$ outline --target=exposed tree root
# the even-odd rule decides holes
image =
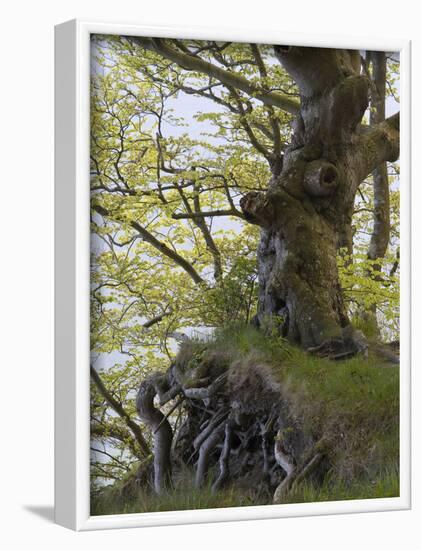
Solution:
[[[280,430],[275,439],[274,452],[275,458],[277,462],[285,472],[290,477],[295,470],[294,462],[292,458],[285,450],[282,443],[282,435]]]
[[[362,332],[354,329],[350,325],[344,328],[341,336],[336,338],[331,338],[322,342],[319,346],[310,347],[307,351],[324,358],[328,358],[334,360],[342,360],[347,359],[355,355],[360,354],[366,357],[368,352],[368,344],[366,339]]]
[[[215,430],[228,415],[230,411],[225,410],[215,415],[215,417],[211,419],[202,425],[204,429],[199,434],[194,440],[193,445],[196,450],[200,448],[203,442],[208,438],[211,433],[215,431]]]
[[[220,470],[219,475],[212,486],[212,491],[215,492],[222,487],[229,477],[229,458],[231,449],[232,429],[232,424],[229,420],[225,424],[225,437],[224,442],[220,456],[219,460]]]
[[[154,490],[158,493],[171,484],[171,470],[182,464],[195,469],[195,486],[202,487],[209,480],[214,493],[227,484],[235,484],[259,495],[283,495],[295,480],[307,472],[306,465],[298,470],[295,465],[301,463],[300,458],[306,450],[315,446],[311,439],[306,440],[285,406],[281,401],[279,387],[264,366],[251,363],[239,366],[234,363],[229,369],[225,367],[223,372],[213,364],[209,368],[209,372],[203,373],[203,365],[197,366],[200,376],[192,369],[188,376],[173,364],[165,374],[153,375],[141,384],[137,399],[137,407],[140,418],[150,427],[154,438]],[[173,442],[173,430],[171,424],[171,413],[178,408],[184,416]],[[161,405],[179,396],[165,415],[153,404],[157,395]],[[211,471],[215,478],[209,479]]]
[[[278,486],[275,491],[273,501],[275,504],[282,503],[285,497],[292,488],[310,475],[320,464],[324,456],[321,452],[317,452],[299,469],[293,469],[287,476]]]
[[[154,403],[155,394],[162,392],[162,378],[154,376],[148,379],[142,383],[139,389],[136,405],[139,416],[151,429],[154,435],[154,489],[158,494],[162,491],[164,487],[168,486],[171,480],[171,457],[170,457],[173,434],[171,426],[168,420],[161,411],[155,408]]]
[[[164,417],[158,426],[153,432],[154,435],[159,429],[160,429],[162,425],[170,416],[182,403],[184,399],[183,395],[171,408]]]
[[[200,447],[199,453],[199,457],[197,465],[196,478],[196,487],[202,487],[205,481],[205,477],[208,469],[210,455],[222,438],[224,431],[224,424],[219,424],[203,442]]]

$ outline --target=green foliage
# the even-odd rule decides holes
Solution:
[[[354,252],[352,259],[346,255],[339,255],[338,261],[340,276],[340,281],[354,326],[363,330],[367,337],[376,337],[377,323],[375,327],[370,321],[366,314],[376,308],[378,314],[376,319],[386,340],[392,340],[398,338],[399,332],[399,275],[386,273],[391,270],[391,258],[389,254],[384,258],[376,260],[368,260],[366,253]]]
[[[400,273],[399,238],[400,231],[399,220],[400,196],[398,184],[399,168],[395,163],[388,167],[390,188],[390,239],[388,248],[384,257],[376,260],[370,260],[367,255],[368,246],[372,231],[374,204],[372,181],[371,175],[360,187],[360,191],[356,200],[353,219],[353,225],[354,235],[352,256],[341,250],[338,256],[338,263],[341,285],[343,289],[345,301],[354,326],[363,330],[368,338],[378,337],[378,331],[385,341],[391,341],[399,339],[399,301],[400,297],[399,288]],[[374,319],[366,314],[375,311]]]
[[[223,326],[233,322],[244,321],[249,322],[254,313],[256,308],[258,285],[256,267],[256,259],[252,257],[238,257],[233,259],[232,267],[220,283],[206,290],[203,294],[203,306],[200,310],[200,314],[204,323],[209,326]]]

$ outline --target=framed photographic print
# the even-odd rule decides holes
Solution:
[[[56,27],[56,522],[78,530],[402,509],[410,507],[410,353],[409,349],[410,213],[410,42],[405,40],[341,38],[280,32],[154,27],[75,21]]]

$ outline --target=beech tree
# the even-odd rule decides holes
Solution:
[[[152,413],[154,393],[169,391],[162,402],[174,398],[174,391],[146,378],[175,355],[174,341],[180,341],[196,327],[211,329],[235,321],[250,322],[312,352],[338,359],[365,352],[368,344],[356,321],[364,313],[372,313],[383,336],[395,337],[398,302],[397,278],[399,273],[398,194],[399,114],[385,118],[386,97],[395,95],[396,61],[384,52],[373,52],[136,37],[96,37],[94,44],[95,68],[92,83],[91,122],[92,246],[92,356],[115,353],[115,364],[99,375],[92,367],[93,435],[100,440],[111,440],[119,455],[94,447],[95,451],[109,456],[106,461],[95,461],[96,475],[112,479],[129,469],[131,462],[150,455],[150,438],[133,417],[139,371],[147,382],[137,409],[148,426],[155,429],[168,447],[163,414]],[[180,98],[192,98],[188,127],[177,107]]]

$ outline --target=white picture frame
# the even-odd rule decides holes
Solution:
[[[56,26],[55,43],[55,324],[55,519],[58,524],[77,530],[88,530],[208,522],[409,509],[411,505],[410,424],[411,367],[410,342],[410,136],[411,121],[410,106],[411,44],[408,39],[378,38],[359,38],[255,29],[246,32],[233,29],[169,27],[73,20]],[[242,41],[261,43],[282,43],[291,45],[396,51],[400,51],[401,69],[401,246],[401,358],[400,383],[400,496],[394,498],[261,506],[207,510],[162,512],[105,516],[89,516],[89,359],[90,355],[89,292],[89,257],[90,239],[89,216],[89,94],[90,72],[90,34],[104,34]]]

